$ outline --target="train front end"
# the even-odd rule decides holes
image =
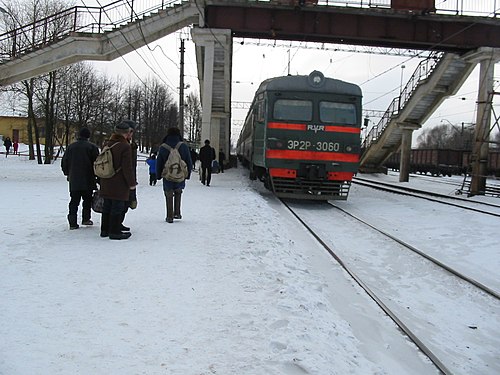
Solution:
[[[306,78],[310,90],[276,89],[269,87],[267,92],[268,108],[265,136],[265,161],[270,187],[278,197],[320,200],[343,200],[347,199],[353,175],[357,172],[359,164],[361,113],[361,91],[358,86],[337,80],[327,79],[319,72],[314,72]]]

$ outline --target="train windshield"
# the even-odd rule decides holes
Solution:
[[[354,104],[350,103],[346,103],[330,102],[322,101],[319,105],[319,110],[320,118],[320,122],[352,125],[356,125],[356,108]]]
[[[307,121],[311,121],[313,114],[313,105],[312,101],[303,100],[285,99],[278,99],[274,104],[273,114],[273,118],[277,120]]]

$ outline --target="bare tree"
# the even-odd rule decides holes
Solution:
[[[26,0],[21,2],[15,1],[7,1],[3,4],[6,10],[3,14],[7,27],[12,30],[12,37],[8,42],[8,47],[2,46],[2,50],[8,49],[14,57],[18,51],[36,47],[41,40],[46,41],[56,39],[61,30],[67,29],[71,23],[71,19],[60,18],[57,22],[53,22],[42,27],[21,28],[25,25],[33,24],[47,16],[67,8],[70,4],[55,0]],[[37,112],[43,113],[46,144],[45,155],[45,162],[50,163],[52,159],[55,118],[54,112],[57,74],[53,72],[44,76],[45,79],[31,79],[23,81],[20,85],[13,85],[14,92],[23,86],[27,102],[28,123],[27,127],[30,159],[34,159],[34,151],[33,144],[36,143],[38,163],[42,164],[40,145],[40,136],[37,121]]]
[[[188,142],[196,148],[200,143],[200,138],[201,136],[200,131],[202,119],[202,115],[201,104],[198,96],[193,93],[190,93],[186,100],[185,123],[187,126],[187,138]]]
[[[464,149],[471,150],[474,131],[473,126],[466,126],[462,123],[461,127],[450,124],[443,124],[432,128],[424,129],[423,133],[417,138],[417,147],[420,148],[454,149]]]
[[[163,84],[155,77],[150,77],[145,81],[142,105],[142,126],[141,130],[142,142],[146,149],[150,151],[157,150],[163,137],[166,133],[166,129],[171,125],[171,112],[173,104],[173,97],[169,92],[167,87]]]

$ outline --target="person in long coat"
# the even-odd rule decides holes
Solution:
[[[215,150],[210,146],[210,142],[207,138],[204,143],[205,144],[200,150],[199,155],[199,159],[201,163],[201,171],[202,169],[201,177],[201,181],[205,186],[210,186],[212,170],[212,163],[215,158]]]
[[[104,145],[112,148],[113,162],[114,169],[118,172],[110,178],[100,178],[100,194],[104,199],[103,211],[101,221],[101,237],[108,237],[114,240],[128,239],[132,234],[129,232],[122,232],[122,228],[123,214],[130,198],[130,191],[136,189],[136,183],[135,174],[133,169],[132,150],[127,138],[129,132],[131,131],[128,124],[122,122],[115,127],[115,131],[110,138]]]
[[[179,182],[175,182],[169,181],[163,178],[163,188],[166,201],[166,207],[167,213],[166,220],[168,223],[172,223],[174,219],[181,219],[181,197],[183,190],[185,187],[185,181]],[[158,154],[156,161],[156,176],[158,180],[162,179],[162,172],[170,152],[166,147],[159,147]],[[182,141],[179,128],[175,127],[172,127],[168,129],[166,136],[161,143],[165,143],[174,149],[178,143]],[[181,157],[188,167],[188,175],[187,179],[189,179],[192,171],[192,162],[189,147],[184,143],[182,143],[178,150]]]
[[[93,190],[96,190],[96,176],[94,175],[93,164],[99,153],[98,147],[93,143],[89,142],[90,132],[88,128],[81,128],[77,141],[69,145],[63,156],[61,163],[61,168],[65,176],[68,176],[70,194],[69,211],[67,218],[69,223],[70,229],[79,229],[77,221],[78,208],[82,199],[82,207],[82,225],[93,225],[91,218],[91,210]]]
[[[137,123],[132,120],[127,119],[122,121],[118,126],[124,128],[127,126],[129,127],[129,132],[125,136],[125,137],[130,145],[132,154],[132,168],[136,185],[138,184],[137,177],[137,161],[138,147],[137,143],[133,140],[133,136],[135,132],[137,127]],[[123,225],[124,220],[128,210],[128,208],[135,209],[137,206],[137,189],[132,189],[129,193],[129,201],[125,206],[124,211],[122,214],[122,222],[120,226],[122,231],[130,231],[130,227]]]

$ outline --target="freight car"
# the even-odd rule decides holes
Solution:
[[[500,151],[496,150],[492,150],[488,152],[488,156],[486,172],[488,176],[493,176],[500,177]],[[470,172],[472,167],[471,164],[471,151],[464,151],[462,156],[462,160],[463,170]]]
[[[429,173],[436,176],[443,175],[443,176],[460,175],[470,172],[471,168],[471,150],[439,149],[412,149],[410,156],[410,172],[425,174]],[[500,176],[500,152],[495,150],[489,151],[487,170],[488,175]],[[384,164],[388,169],[399,170],[400,158],[400,153],[393,153]]]
[[[279,197],[320,200],[347,199],[352,177],[357,172],[359,164],[362,92],[358,85],[326,77],[319,71],[313,71],[309,76],[288,76],[272,78],[262,82],[257,90],[237,143],[237,152],[239,160],[250,168],[250,178],[260,180]]]

